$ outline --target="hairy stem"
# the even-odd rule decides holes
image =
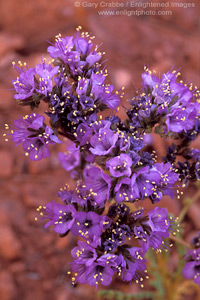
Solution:
[[[182,245],[186,246],[186,247],[191,249],[192,248],[190,244],[184,241],[183,240],[178,238],[173,235],[170,235],[170,239]]]

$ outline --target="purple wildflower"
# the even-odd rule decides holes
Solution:
[[[66,205],[55,203],[55,201],[48,203],[44,206],[43,207],[41,206],[37,209],[40,213],[40,217],[38,219],[44,220],[46,219],[50,220],[46,223],[45,227],[46,229],[49,225],[54,226],[54,231],[60,234],[63,234],[70,230],[75,220],[76,214],[77,214],[76,210],[73,205]]]
[[[80,106],[81,104],[82,109],[88,111],[86,110],[90,111],[88,110],[93,109],[94,105],[94,100],[92,98],[88,97],[85,95],[81,95],[79,98]]]
[[[90,67],[99,61],[101,58],[102,57],[100,52],[94,51],[92,51],[86,58],[86,62],[88,63],[89,67]]]
[[[80,212],[78,212],[76,216],[76,220],[71,229],[72,234],[82,236],[83,238],[90,239],[94,237],[95,236],[100,236],[102,231],[102,229],[99,223],[100,223],[100,216],[97,214],[91,211],[87,213],[82,211]]]
[[[136,211],[135,211],[131,214],[134,219],[135,220],[136,220],[142,217],[144,212],[144,208],[143,208],[141,209],[140,209]]]
[[[74,262],[72,263],[71,264],[71,268],[74,273],[75,271],[75,277],[72,277],[72,284],[74,285],[77,281],[83,284],[86,284],[87,282],[87,274],[88,276],[87,268],[85,264],[81,264]]]
[[[110,253],[106,254],[105,254],[98,258],[97,261],[101,266],[108,266],[112,267],[116,266],[116,262],[117,256],[113,254],[108,254]]]
[[[178,107],[173,109],[171,113],[167,115],[166,119],[166,123],[169,131],[175,132],[179,132],[183,131],[187,132],[187,131],[192,129],[194,125],[196,116],[196,112],[195,103],[187,103],[182,107]],[[187,106],[188,104],[188,108]]]
[[[179,176],[173,169],[172,165],[169,163],[157,163],[153,166],[152,170],[157,170],[160,174],[160,182],[157,182],[157,184],[160,188],[163,194],[165,195],[169,195],[173,198],[173,194],[172,189],[175,183],[179,180]]]
[[[92,130],[87,124],[83,123],[81,123],[77,128],[76,133],[76,137],[80,144],[80,146],[87,144],[89,144],[90,139],[92,135]]]
[[[85,184],[87,188],[91,189],[94,194],[95,199],[98,204],[104,202],[104,201],[109,199],[109,195],[111,186],[111,180],[110,176],[104,173],[101,169],[97,167],[91,166],[92,167],[88,167],[84,170]]]
[[[16,67],[17,71],[21,74],[20,75],[16,80],[13,80],[13,84],[15,89],[17,93],[14,96],[15,99],[25,101],[25,100],[30,98],[34,95],[35,85],[35,77],[36,73],[34,68],[26,68],[24,67],[20,69],[21,68]]]
[[[131,185],[134,195],[134,199],[138,198],[142,197],[140,198],[148,197],[154,193],[156,193],[157,189],[155,188],[156,184],[160,182],[160,175],[158,171],[151,170],[148,166],[146,166],[138,171],[136,174],[135,172],[131,178]]]
[[[132,227],[135,237],[140,240],[139,241],[140,244],[145,251],[147,251],[150,247],[157,250],[161,248],[162,247],[166,247],[168,246],[164,244],[163,239],[169,237],[169,233],[174,230],[173,229],[173,225],[176,223],[172,220],[174,219],[169,219],[167,209],[163,208],[156,207],[156,208],[148,212],[147,215],[143,217],[143,212],[139,210],[140,214],[136,214],[136,220],[135,217],[132,213],[133,218],[135,219],[136,223],[133,222]]]
[[[120,103],[120,99],[118,95],[119,93],[119,91],[115,92],[117,93],[112,93],[114,89],[114,87],[113,86],[109,84],[105,84],[104,82],[107,75],[107,73],[102,73],[104,72],[98,73],[100,72],[96,73],[93,72],[90,79],[90,84],[92,85],[91,89],[91,93],[96,101],[99,101],[104,105],[112,109],[115,109]]]
[[[130,176],[131,174],[132,159],[131,158],[128,154],[123,154],[123,153],[119,156],[115,157],[107,161],[106,166],[109,170],[111,174],[113,177]]]
[[[93,264],[94,261],[96,260],[97,256],[95,249],[91,247],[91,246],[86,243],[82,241],[78,241],[78,246],[72,249],[71,254],[74,259],[76,263],[81,264],[85,264],[87,267]]]
[[[96,210],[104,208],[104,203],[97,204],[95,198],[94,199],[95,194],[96,193],[94,193],[84,185],[82,181],[78,181],[76,185],[76,186],[75,190],[68,190],[67,186],[66,188],[65,186],[64,189],[60,189],[60,190],[57,194],[65,204],[74,204],[75,206],[77,205],[81,207],[84,207],[85,210],[90,210],[95,207]]]
[[[98,285],[99,282],[99,280],[102,285],[106,286],[110,284],[112,280],[112,275],[113,277],[114,272],[111,267],[107,266],[102,266],[96,263],[96,265],[95,263],[88,272],[87,279],[87,283],[92,286],[97,285]]]
[[[134,152],[134,154],[142,149],[145,145],[145,143],[143,141],[143,137],[139,136],[139,134],[137,133],[135,134],[134,135],[130,137],[130,150]]]
[[[67,151],[68,152],[61,152],[58,154],[58,158],[62,166],[66,171],[70,171],[79,166],[81,157],[80,158],[80,153],[79,146],[77,149],[75,144],[70,145],[72,146],[68,146]]]
[[[193,279],[195,283],[199,285],[200,287],[200,248],[197,249],[189,251],[185,257],[186,263],[184,268],[182,272],[183,276],[188,279]]]
[[[90,142],[90,143],[92,147],[90,149],[91,153],[97,155],[106,155],[110,153],[111,151],[115,146],[116,142],[118,139],[118,134],[113,132],[111,129],[101,128],[98,133],[95,134],[91,137]]]
[[[60,189],[60,190],[57,194],[58,198],[59,196],[65,205],[70,204],[75,202],[75,203],[77,202],[73,199],[76,198],[74,191],[68,191],[66,187],[64,189]]]
[[[64,38],[61,38],[61,35],[57,35],[56,38],[56,42],[54,46],[49,46],[47,50],[52,58],[60,58],[65,63],[72,61],[73,58],[73,62],[78,62],[80,59],[80,54],[76,51],[70,51],[72,50],[74,46],[73,37],[70,37],[68,36]]]
[[[191,176],[191,166],[189,162],[188,161],[182,162],[178,161],[178,164],[177,165],[178,171],[182,184],[186,186],[187,185],[189,184],[189,180],[190,181],[192,177]]]
[[[193,246],[196,248],[200,248],[200,230],[197,235],[197,236],[194,237],[192,241]]]
[[[191,142],[191,141],[195,140],[200,133],[200,118],[199,114],[200,108],[200,103],[197,103],[196,110],[197,110],[197,114],[194,125],[192,129],[187,131],[188,132],[182,132],[184,138],[187,142]]]
[[[117,216],[124,216],[128,215],[130,210],[129,207],[122,203],[120,205],[118,204],[112,205],[109,207],[108,216],[113,219],[114,218]]]
[[[96,194],[84,184],[81,181],[77,183],[76,189],[75,202],[82,207],[87,208],[90,210],[92,207],[99,208],[104,208],[104,203],[97,203],[95,198]]]
[[[95,133],[98,133],[100,129],[104,128],[105,129],[110,129],[111,125],[111,122],[106,120],[99,120],[101,121],[97,121],[92,124],[91,123],[91,127]]]
[[[126,224],[126,214],[123,218],[123,216],[121,216],[123,219],[123,224],[120,219],[120,225],[119,222],[118,223],[119,219],[118,220],[116,223],[112,223],[109,229],[104,235],[104,239],[105,241],[103,242],[104,250],[113,252],[115,250],[120,246],[123,245],[126,239],[126,238],[130,238],[132,234],[131,231],[130,227]]]
[[[126,133],[125,134],[122,130],[119,134],[118,140],[116,144],[116,148],[118,148],[120,152],[125,152],[129,149],[130,145],[130,140]]]
[[[151,228],[151,231],[158,232],[158,231],[162,231],[164,232],[169,229],[170,225],[170,223],[168,217],[168,212],[165,208],[161,208],[157,207],[152,210],[151,210],[147,213],[148,219],[148,220],[145,224],[143,221],[143,224],[147,225],[148,223],[148,227]]]
[[[114,273],[112,267],[115,267],[117,265],[116,260],[117,260],[117,256],[112,254],[106,254],[97,259],[97,263],[94,263],[93,267],[89,270],[88,275],[87,283],[92,286],[96,285],[100,282],[102,285],[106,286],[110,284],[112,280],[112,277]]]
[[[122,254],[119,258],[118,265],[118,270],[119,274],[124,273],[124,280],[129,281],[135,280],[138,283],[142,282],[141,281],[142,276],[144,275],[144,271],[146,268],[143,249],[138,247],[134,247],[130,248],[128,246],[124,245],[119,249],[119,253]],[[141,286],[143,287],[142,283]]]
[[[23,117],[25,118],[20,118],[14,121],[15,126],[11,132],[13,141],[18,145],[18,144],[22,143],[27,156],[29,155],[30,159],[35,160],[39,160],[45,158],[49,156],[48,144],[52,145],[56,143],[61,143],[57,137],[54,133],[54,131],[44,124],[44,116],[34,113]]]
[[[39,82],[36,86],[36,90],[37,92],[46,96],[47,96],[47,94],[52,92],[52,88],[53,86],[52,81],[52,77],[57,74],[58,74],[59,67],[53,67],[49,64],[45,64],[44,62],[41,64],[39,64],[35,66],[35,71],[38,76],[39,74]]]
[[[105,215],[101,216],[101,218],[100,225],[103,230],[110,228],[110,227],[112,220],[106,215]]]
[[[131,103],[134,106],[128,112],[128,116],[130,117],[131,121],[131,126],[135,128],[147,128],[151,123],[152,122],[156,122],[156,113],[154,112],[156,107],[156,105],[152,103],[151,98],[150,96],[138,96],[137,98],[132,100]]]
[[[129,202],[133,200],[135,195],[133,191],[132,192],[131,183],[131,179],[126,177],[124,178],[122,178],[120,182],[117,184],[116,185],[114,190],[116,193],[116,201],[119,203],[123,201]]]
[[[174,172],[172,167],[171,164],[167,163],[166,164],[162,163],[157,163],[151,168],[148,167],[150,166],[147,166],[141,169],[136,173],[134,173],[131,179],[131,185],[135,195],[135,198],[144,197],[150,197],[150,198],[153,203],[157,202],[161,199],[163,194],[173,196],[172,188],[177,180],[179,179],[179,175]]]
[[[74,76],[75,75],[82,74],[84,68],[90,68],[101,59],[102,54],[99,52],[97,52],[97,46],[93,52],[91,49],[93,44],[88,34],[83,33],[79,37],[79,29],[75,38],[69,36],[62,38],[60,34],[56,36],[56,41],[53,46],[49,46],[47,50],[50,54],[50,56],[56,59],[60,60],[66,64],[69,70],[70,75]]]

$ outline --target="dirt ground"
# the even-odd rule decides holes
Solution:
[[[119,15],[100,15],[99,11],[104,11],[103,1],[74,2],[73,0],[16,0],[1,1],[0,10],[0,126],[2,134],[4,133],[4,123],[12,124],[14,119],[29,112],[27,108],[18,107],[14,101],[11,80],[17,76],[10,63],[14,60],[26,61],[30,68],[39,63],[48,45],[48,41],[53,41],[56,34],[73,35],[76,27],[80,25],[91,34],[96,36],[96,43],[101,44],[101,49],[106,52],[106,64],[110,73],[109,80],[118,88],[125,85],[127,98],[135,94],[135,85],[140,88],[141,74],[145,64],[159,73],[167,71],[174,66],[181,69],[183,79],[187,82],[192,81],[196,86],[200,81],[200,67],[199,12],[199,0],[193,0],[194,7],[183,8],[171,7],[172,1],[168,1],[170,6],[164,10],[172,13],[158,15],[160,9],[163,13],[164,8],[151,8],[157,15],[127,16],[128,12],[134,9],[129,6],[134,2],[111,1],[111,3],[124,3],[124,12]],[[34,221],[37,206],[56,199],[56,193],[69,179],[65,171],[61,169],[56,154],[60,146],[52,147],[51,157],[38,162],[28,162],[19,145],[16,149],[11,141],[6,143],[2,137],[0,141],[0,289],[0,300],[92,300],[97,299],[95,288],[78,285],[76,289],[72,287],[66,274],[69,269],[70,257],[70,249],[75,246],[76,240],[71,237],[60,239],[54,232],[50,233],[39,224]],[[189,211],[183,223],[185,230],[185,237],[188,242],[193,235],[200,227],[200,209],[199,202],[195,203]],[[161,204],[177,216],[182,208],[181,200],[165,198]],[[138,289],[134,284],[128,285],[116,279],[109,288],[117,289],[131,293]],[[166,148],[159,139],[154,139],[154,147],[161,156]],[[195,190],[191,187],[184,192],[192,197]],[[93,3],[99,4],[97,8],[88,7]],[[116,12],[119,8],[108,8]],[[164,1],[153,1],[158,4]],[[183,3],[177,0],[172,3]],[[42,111],[41,107],[38,112]]]

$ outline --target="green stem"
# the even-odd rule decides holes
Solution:
[[[191,245],[184,241],[172,235],[171,234],[169,238],[177,243],[178,243],[185,246],[186,247],[192,249]]]

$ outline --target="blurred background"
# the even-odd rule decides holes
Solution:
[[[53,42],[56,34],[73,35],[77,26],[81,25],[83,29],[96,36],[95,43],[101,45],[101,51],[105,51],[106,65],[109,72],[109,80],[117,89],[125,85],[125,99],[131,98],[135,92],[135,86],[140,89],[141,75],[145,64],[159,73],[166,72],[174,66],[177,70],[181,66],[182,79],[186,82],[193,82],[196,86],[200,80],[199,0],[181,1],[151,0],[158,6],[145,8],[141,7],[146,1],[129,1],[117,0],[110,1],[36,0],[2,0],[0,7],[0,122],[2,135],[4,131],[4,123],[12,124],[14,119],[30,112],[26,107],[20,107],[14,102],[11,80],[16,78],[17,74],[12,67],[12,61],[24,61],[31,67],[40,62],[42,57],[46,57],[47,41]],[[94,288],[79,285],[75,289],[71,286],[70,279],[67,275],[70,259],[70,249],[75,246],[76,242],[72,237],[61,239],[53,232],[49,233],[39,224],[34,221],[37,207],[55,199],[58,190],[70,181],[65,171],[61,169],[56,154],[59,147],[53,147],[51,157],[38,162],[28,162],[20,146],[15,148],[11,141],[7,143],[1,137],[0,142],[0,293],[0,300],[31,300],[38,299],[59,300],[98,299]],[[192,205],[184,220],[184,239],[189,242],[200,227],[200,212],[199,201]],[[165,198],[161,204],[176,216],[180,213],[182,206],[182,200]],[[131,293],[137,290],[137,286],[123,283],[119,279],[115,279],[110,288]],[[157,138],[153,137],[153,147],[161,157],[165,150],[165,145]],[[185,191],[185,195],[192,196],[195,191],[192,186]],[[40,107],[38,112],[44,111],[44,107]],[[109,2],[111,7],[106,7]],[[164,8],[159,4],[165,4]]]

